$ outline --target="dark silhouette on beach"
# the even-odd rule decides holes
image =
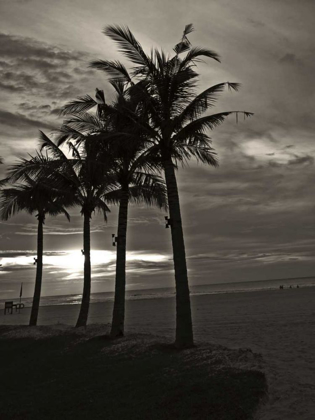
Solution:
[[[21,211],[25,211],[32,215],[37,212],[36,217],[38,221],[37,236],[37,250],[35,287],[29,325],[34,327],[37,323],[40,300],[42,280],[43,262],[43,228],[45,221],[46,215],[55,216],[59,214],[64,214],[70,222],[70,217],[65,208],[67,204],[67,195],[53,188],[49,183],[49,179],[41,177],[34,179],[29,176],[25,171],[25,161],[22,161],[21,166],[17,165],[11,169],[9,176],[6,180],[2,181],[5,185],[8,183],[14,184],[14,187],[8,188],[2,188],[0,192],[0,216],[2,220],[7,220],[12,216]],[[24,183],[13,183],[15,180],[19,181],[22,177]]]

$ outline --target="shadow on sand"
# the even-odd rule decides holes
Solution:
[[[256,356],[250,351],[231,350],[223,347],[204,343],[195,348],[178,352],[162,337],[146,335],[132,335],[119,339],[111,340],[99,331],[66,329],[53,329],[49,327],[38,327],[32,331],[29,327],[1,327],[0,332],[0,369],[2,373],[0,411],[6,419],[57,419],[85,419],[89,418],[122,419],[148,419],[152,420],[179,419],[245,420],[252,418],[267,391],[266,379],[261,371],[251,368],[251,359],[256,361]],[[240,360],[245,367],[240,368]]]

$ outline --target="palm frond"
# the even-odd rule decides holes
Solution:
[[[183,36],[187,36],[190,33],[194,31],[194,29],[193,24],[187,24],[185,27],[184,31]]]
[[[154,144],[144,148],[133,160],[131,163],[129,171],[130,173],[134,173],[136,171],[143,170],[147,173],[153,173],[161,169],[160,148],[160,144]]]
[[[102,105],[106,103],[105,98],[104,91],[100,89],[96,88],[95,91],[95,95],[96,101],[98,105]]]
[[[75,145],[72,143],[70,142],[68,143],[69,151],[71,151],[74,158],[78,160],[81,165],[82,163],[82,159],[79,151]]]
[[[117,115],[121,117],[126,123],[126,118],[130,124],[128,128],[133,131],[139,133],[139,130],[147,134],[148,138],[153,138],[159,136],[159,132],[155,130],[150,126],[149,122],[140,115],[138,115],[129,108],[130,107],[125,106],[117,107],[106,105],[106,112],[111,113],[111,115]],[[122,129],[122,133],[124,132]],[[130,130],[129,133],[130,136]]]
[[[38,211],[44,215],[47,214],[54,216],[63,213],[70,221],[70,217],[65,208],[65,204],[70,205],[76,204],[71,200],[68,193],[67,197],[58,190],[45,179],[45,183],[41,182],[41,180],[35,181],[28,177],[26,184],[19,184],[14,187],[4,189],[0,191],[0,217],[4,220],[6,220],[20,211],[25,211],[31,214]]]
[[[217,94],[222,92],[227,85],[229,89],[237,90],[240,84],[236,83],[224,82],[215,85],[205,90],[193,99],[175,120],[175,130],[177,130],[187,121],[191,121],[197,118],[210,107],[214,106],[217,99],[216,96]]]
[[[19,212],[19,211],[24,210],[24,206],[21,204],[21,200],[19,198],[19,194],[20,190],[17,186],[16,188],[10,188],[2,189],[0,192],[0,218],[3,220],[7,220],[12,216]]]
[[[188,40],[184,40],[175,45],[174,50],[177,55],[178,55],[189,50],[191,47],[190,42],[189,44]]]
[[[107,191],[104,195],[104,199],[105,199],[107,203],[114,204],[118,204],[120,201],[122,193],[122,189],[121,188],[117,188],[110,191]]]
[[[188,138],[193,138],[196,133],[203,133],[207,128],[211,130],[222,123],[228,115],[233,114],[233,112],[223,112],[221,113],[215,114],[203,117],[198,119],[191,122],[185,126],[179,131],[175,135],[173,138],[176,141],[184,141]]]
[[[136,39],[128,27],[118,26],[120,25],[112,26],[110,25],[105,28],[103,32],[104,34],[116,42],[119,46],[119,51],[123,53],[131,62],[136,64],[142,66],[146,67],[152,71],[154,71],[155,67],[153,63],[143,50],[140,44]]]
[[[191,63],[195,63],[199,61],[200,61],[201,57],[205,57],[213,59],[219,62],[220,62],[220,58],[218,54],[213,51],[209,49],[197,47],[192,47],[189,51],[186,56],[182,61],[180,65],[180,68],[186,68],[187,65],[191,65]]]
[[[207,164],[216,167],[218,166],[218,161],[216,157],[216,154],[212,148],[208,146],[203,146],[191,144],[184,144],[176,151],[182,156],[180,157],[185,158],[186,163],[190,160],[192,156],[198,161],[202,162],[203,164]]]
[[[109,80],[110,83],[113,87],[119,96],[122,96],[124,94],[125,90],[125,83],[123,81],[119,80],[116,80],[113,79]]]
[[[94,207],[98,212],[102,213],[103,216],[105,221],[107,221],[107,213],[111,211],[110,210],[106,203],[102,198],[99,197],[95,199],[93,204],[94,204],[95,207]]]
[[[49,151],[54,159],[60,159],[64,161],[68,160],[62,151],[45,133],[40,130],[39,140],[40,142],[40,151],[41,153],[44,149]]]
[[[101,60],[97,60],[90,63],[90,67],[91,67],[98,70],[103,71],[109,75],[113,80],[119,80],[119,81],[132,83],[132,79],[128,72],[128,71],[124,65],[120,62],[116,60],[117,61]]]
[[[174,52],[175,50],[176,55],[178,55],[190,49],[191,48],[191,44],[187,37],[188,34],[194,31],[193,24],[189,24],[185,26],[182,37],[181,41],[174,47]]]
[[[160,177],[156,175],[148,173],[136,172],[134,177],[134,181],[133,185],[129,187],[129,199],[133,202],[137,203],[142,201],[149,205],[156,205],[160,208],[167,209],[167,199],[166,186],[164,180]]]
[[[48,150],[52,154],[53,162],[57,163],[60,169],[57,171],[65,178],[70,181],[77,186],[81,183],[80,182],[75,171],[73,166],[69,160],[60,148],[50,139],[42,132],[40,136],[41,144],[41,151],[44,149]],[[54,164],[49,162],[49,166],[44,168],[39,165],[39,169],[46,171],[45,170],[53,168]],[[41,174],[44,172],[40,172]]]
[[[90,114],[86,112],[80,112],[82,113],[77,113],[73,115],[69,118],[65,120],[64,124],[69,126],[73,128],[75,130],[84,133],[97,132],[103,129],[103,124],[101,120],[95,116]]]
[[[152,62],[156,61],[156,66],[162,74],[165,70],[166,65],[167,61],[166,55],[165,55],[164,51],[161,51],[161,52],[157,49],[155,49],[151,51],[151,58]]]
[[[64,105],[61,109],[60,114],[62,116],[79,113],[86,112],[90,110],[95,107],[97,103],[91,96],[87,95],[85,95]]]
[[[71,206],[78,204],[74,201],[70,202],[69,197],[68,195],[68,200],[63,200],[63,198],[57,199],[53,201],[49,202],[47,202],[47,206],[45,209],[47,214],[51,216],[56,216],[60,214],[64,214],[68,221],[70,222],[70,216],[66,209],[64,205]]]
[[[71,140],[75,141],[76,144],[80,144],[85,139],[85,135],[71,127],[69,125],[63,124],[59,130],[55,132],[56,136],[56,140],[57,146],[61,146],[62,145],[66,142]]]
[[[229,90],[231,90],[238,91],[241,85],[240,83],[230,82],[226,82],[227,85]]]
[[[0,181],[0,189],[4,187],[9,181],[9,178],[7,177],[1,180]]]

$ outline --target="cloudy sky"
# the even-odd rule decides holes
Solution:
[[[0,4],[1,20],[0,45],[0,155],[5,163],[0,166],[1,178],[9,165],[35,151],[39,129],[48,133],[62,122],[58,116],[58,109],[67,101],[86,93],[93,95],[96,87],[104,89],[106,96],[111,93],[105,76],[88,68],[88,63],[95,59],[121,59],[114,44],[101,33],[107,24],[128,25],[146,50],[157,45],[169,52],[179,40],[185,24],[194,23],[195,31],[189,38],[194,45],[207,47],[220,53],[222,64],[210,60],[200,66],[200,90],[222,81],[240,82],[243,88],[237,93],[225,92],[217,103],[217,111],[242,110],[254,112],[254,118],[237,123],[233,117],[212,133],[213,144],[219,156],[220,167],[216,169],[193,164],[178,173],[190,279],[191,284],[196,284],[308,276],[314,275],[314,227],[315,83],[315,33],[314,26],[315,4],[313,0],[220,0],[171,0],[166,1],[124,0],[2,0]],[[128,280],[129,288],[146,288],[172,286],[172,269],[170,232],[164,228],[164,213],[156,209],[132,206],[130,214]],[[61,217],[47,220],[45,227],[46,270],[44,276],[44,294],[80,293],[82,287],[81,278],[82,218],[74,208],[70,224]],[[36,218],[21,214],[0,225],[0,255],[2,266],[0,274],[0,292],[2,297],[16,296],[20,281],[24,281],[25,295],[32,295],[35,269],[32,263],[36,246]],[[113,290],[115,255],[110,239],[117,227],[117,210],[113,207],[107,225],[97,214],[92,223],[92,244],[94,251],[94,291]]]

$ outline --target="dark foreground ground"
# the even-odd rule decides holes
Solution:
[[[217,345],[199,344],[196,348],[179,352],[170,346],[163,338],[146,335],[131,335],[121,339],[112,341],[104,337],[104,327],[96,326],[80,331],[65,327],[0,327],[0,369],[1,373],[0,390],[0,419],[94,419],[94,418],[128,420],[141,419],[145,420],[184,419],[239,420],[252,419],[259,405],[266,397],[267,388],[265,376],[257,367],[264,363],[259,356],[246,349],[232,350]]]

